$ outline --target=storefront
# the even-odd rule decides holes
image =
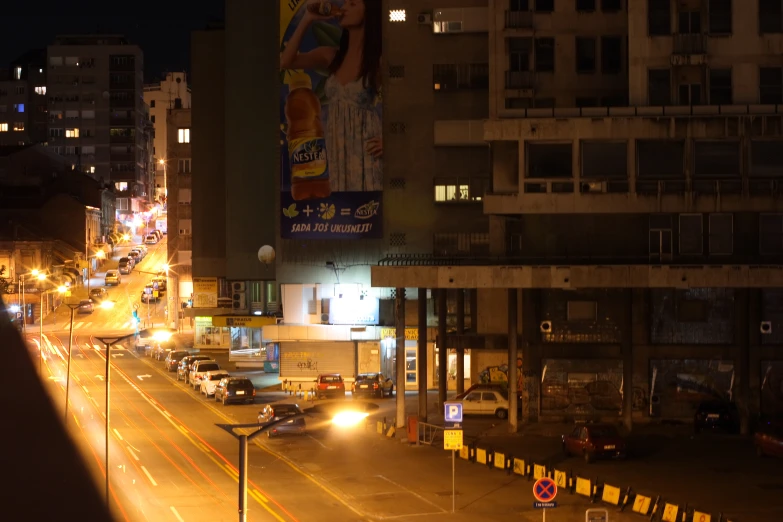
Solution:
[[[231,346],[231,332],[229,328],[225,327],[213,326],[213,317],[196,316],[194,319],[194,348],[211,349],[223,349],[228,350]]]
[[[418,328],[405,328],[405,381],[407,390],[416,390],[418,386],[419,349],[418,342]],[[390,375],[396,382],[396,329],[389,327],[381,328],[381,337],[380,346],[386,357],[387,363],[383,373]],[[435,356],[436,352],[434,342],[428,341],[426,346],[427,352],[427,389],[437,386],[437,375],[438,363]],[[427,339],[434,339],[436,335],[436,328],[428,328]]]
[[[226,345],[219,347],[229,349],[229,360],[239,367],[266,368],[270,362],[276,362],[276,359],[269,359],[269,354],[276,355],[275,346],[270,347],[263,339],[262,331],[263,327],[276,324],[276,318],[268,316],[244,315],[213,315],[210,321],[212,331],[219,330],[220,341]]]

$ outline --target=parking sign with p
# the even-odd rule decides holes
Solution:
[[[463,423],[463,408],[461,403],[451,403],[447,402],[443,404],[445,408],[444,415],[444,419],[445,423]]]

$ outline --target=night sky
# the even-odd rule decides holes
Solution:
[[[3,6],[1,18],[3,24],[0,33],[0,68],[7,68],[10,62],[30,49],[43,48],[52,43],[57,34],[93,34],[97,32],[126,35],[132,43],[139,45],[144,52],[145,70],[145,84],[160,78],[163,73],[171,71],[190,70],[190,33],[194,30],[203,29],[209,24],[223,21],[225,0],[192,0],[188,2],[177,0],[130,0],[126,1],[106,0],[102,2],[75,0],[62,1],[44,0],[37,2],[18,2],[24,6]]]

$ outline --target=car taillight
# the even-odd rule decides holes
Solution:
[[[374,383],[373,386],[374,389],[378,389],[379,385],[378,387],[378,383]]]
[[[256,394],[255,388],[252,392],[252,395],[255,396]]]

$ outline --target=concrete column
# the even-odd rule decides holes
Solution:
[[[405,384],[406,380],[405,337],[405,288],[396,288],[395,307],[396,335],[396,382],[395,387],[397,391],[396,398],[396,421],[397,433],[405,433],[402,429],[406,424],[405,411]]]
[[[418,394],[418,417],[420,422],[427,422],[427,378],[428,374],[427,367],[427,288],[418,288],[418,343],[417,366]]]
[[[447,397],[448,371],[448,345],[446,340],[447,336],[447,289],[438,289],[438,335],[437,339],[438,353],[438,400],[440,407],[444,404]]]
[[[508,289],[508,391],[509,399],[508,428],[510,433],[516,433],[518,428],[517,401],[518,403],[517,366],[517,354],[518,306],[518,291],[516,288]]]
[[[464,393],[464,350],[462,337],[465,330],[465,317],[464,313],[465,297],[465,289],[457,289],[457,323],[456,328],[457,332],[456,359],[456,394]]]
[[[539,300],[540,290],[522,289],[522,334],[524,341],[522,345],[523,379],[524,386],[522,390],[522,422],[532,422],[538,419],[540,410],[541,368],[540,332],[539,325],[540,321],[539,314]]]
[[[748,395],[748,406],[751,431],[754,426],[754,420],[758,419],[760,414],[761,398],[761,385],[763,378],[759,371],[760,365],[760,357],[761,338],[760,325],[762,318],[762,291],[759,289],[748,289],[748,348],[749,372]]]
[[[490,254],[493,256],[501,257],[506,255],[507,246],[506,223],[506,218],[503,216],[489,215],[489,240]]]
[[[479,331],[477,330],[478,324],[478,310],[477,289],[470,289],[470,306],[471,328],[471,332],[475,334]]]
[[[633,355],[633,289],[627,289],[623,291],[623,299],[626,305],[623,307],[621,325],[621,348],[623,364],[623,389],[621,390],[623,398],[622,408],[623,422],[629,433],[632,429],[633,401],[633,366],[634,362]]]
[[[734,289],[735,326],[734,331],[736,351],[735,360],[735,387],[733,391],[740,415],[740,431],[742,435],[748,435],[750,426],[749,417],[749,384],[750,376],[749,337],[750,330],[749,319],[749,291],[745,289]]]

